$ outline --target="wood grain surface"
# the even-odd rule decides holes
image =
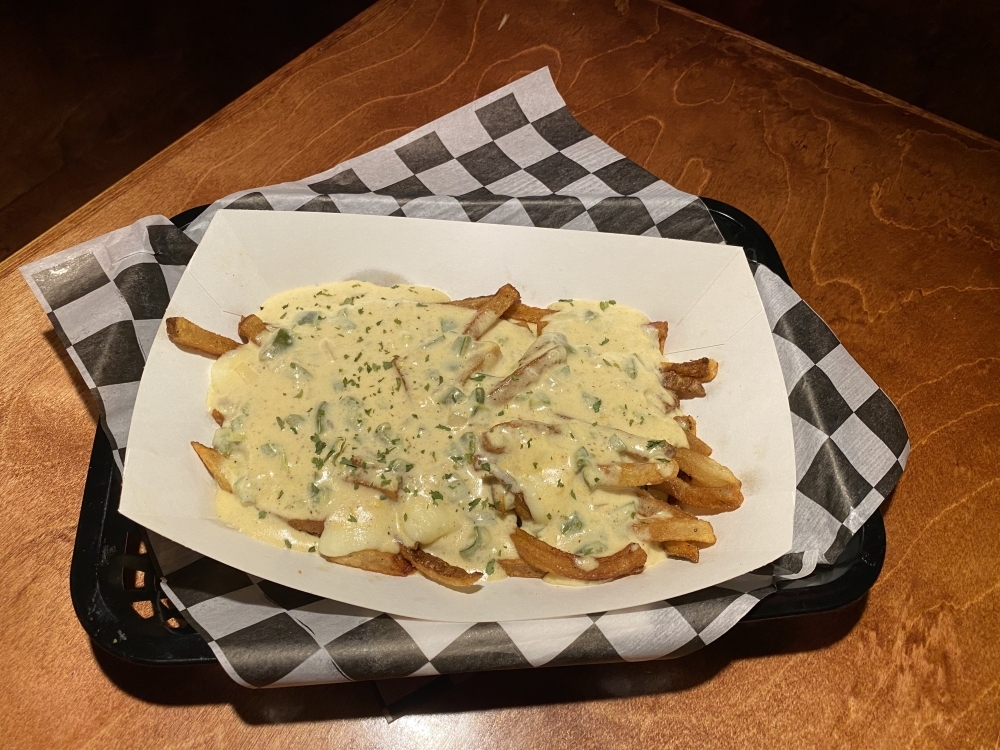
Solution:
[[[22,747],[468,747],[768,746],[995,747],[1000,740],[1000,475],[1000,146],[677,9],[649,2],[412,1],[379,3],[0,265],[0,479],[5,515],[0,531],[0,662],[0,745]],[[369,684],[254,691],[238,688],[218,667],[139,669],[95,652],[75,619],[68,594],[68,570],[95,421],[89,397],[15,268],[151,213],[171,214],[242,188],[300,178],[372,148],[546,64],[571,109],[586,127],[672,185],[736,205],[760,221],[773,237],[797,288],[902,410],[914,444],[905,476],[884,512],[889,537],[885,571],[867,599],[839,613],[738,627],[708,648],[677,661],[484,674],[390,725]]]

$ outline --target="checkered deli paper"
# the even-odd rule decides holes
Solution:
[[[457,623],[416,620],[358,608],[277,585],[201,556],[158,536],[153,542],[168,594],[186,621],[201,633],[230,676],[240,684],[259,687],[460,673],[485,670],[673,657],[688,653],[720,637],[774,589],[775,580],[808,576],[818,564],[831,563],[899,481],[909,450],[908,434],[894,405],[846,351],[825,323],[777,276],[761,265],[753,269],[787,387],[796,452],[797,492],[792,550],[770,566],[720,585],[668,601],[625,610],[535,621]],[[722,237],[700,199],[678,191],[613,150],[572,118],[545,68],[512,83],[389,144],[304,180],[240,192],[217,201],[183,232],[162,216],[153,216],[20,269],[101,408],[101,421],[121,465],[128,441],[131,414],[146,356],[177,282],[218,208],[376,214],[620,233],[721,243]]]

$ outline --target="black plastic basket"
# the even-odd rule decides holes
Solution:
[[[125,660],[148,665],[181,665],[216,661],[205,640],[179,616],[160,587],[160,574],[144,528],[118,513],[121,481],[108,440],[101,428],[97,428],[84,492],[69,581],[73,604],[83,628],[100,647]],[[885,527],[878,511],[860,529],[833,565],[822,566],[804,579],[778,583],[778,591],[760,602],[744,620],[756,621],[839,609],[859,599],[873,586],[881,570],[885,553]],[[705,198],[705,202],[728,244],[743,246],[748,259],[762,263],[788,282],[788,277],[772,240],[752,218],[725,203]],[[186,211],[171,220],[183,229],[207,207],[203,206]]]

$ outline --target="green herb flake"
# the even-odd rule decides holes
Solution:
[[[290,540],[286,538],[285,540],[284,538],[284,544],[286,548],[291,549],[292,548],[292,544]]]
[[[593,410],[596,414],[600,412],[601,405],[602,403],[601,399],[596,399],[592,405]]]
[[[442,500],[443,496],[440,492],[436,490],[432,490],[430,493],[432,500]]]
[[[357,519],[356,518],[353,514],[348,517],[348,521],[353,523],[357,523]]]
[[[493,575],[495,568],[493,558],[486,564],[485,571],[487,575]]]
[[[264,511],[259,511],[258,518],[262,519],[266,518],[268,512]]]

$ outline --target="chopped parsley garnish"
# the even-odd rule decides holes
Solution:
[[[573,499],[576,500],[577,498],[574,490],[571,490],[570,494]]]
[[[602,403],[602,399],[597,399],[592,403],[592,408],[595,413],[599,413]]]
[[[357,523],[357,519],[356,518],[353,514],[348,517],[348,521],[353,523]]]
[[[647,450],[652,450],[666,445],[666,440],[649,440],[647,443]]]
[[[609,306],[616,305],[616,300],[609,300],[607,301],[602,301],[599,303],[602,311],[606,310]]]
[[[493,575],[495,568],[493,558],[486,564],[485,571],[487,575]]]
[[[291,549],[292,548],[292,544],[290,540],[286,538],[285,540],[284,538],[284,544],[286,548]]]
[[[267,517],[267,512],[262,510],[260,511],[259,512],[258,517],[259,519],[263,519]]]
[[[442,500],[443,496],[440,492],[436,490],[432,490],[430,493],[432,500]]]

